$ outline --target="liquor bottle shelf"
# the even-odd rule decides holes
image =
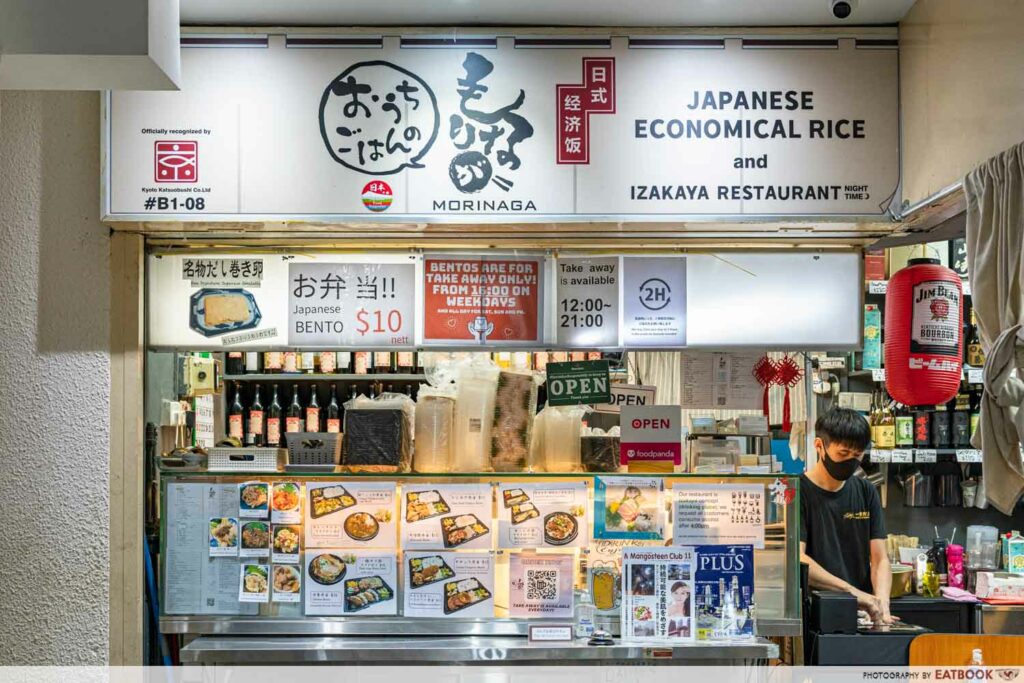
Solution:
[[[252,374],[240,374],[223,375],[222,379],[228,381],[258,381],[262,382],[285,381],[298,381],[302,380],[315,381],[379,381],[389,382],[408,381],[425,381],[427,377],[423,374],[382,373],[364,374],[338,373],[329,374],[313,373],[256,373]]]

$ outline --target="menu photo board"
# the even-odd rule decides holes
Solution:
[[[594,539],[641,540],[663,540],[665,515],[663,493],[664,481],[657,477],[639,477],[601,476],[595,478],[594,507]]]
[[[306,548],[396,548],[397,542],[396,482],[350,482],[341,480],[332,482],[308,482],[306,486],[307,492],[307,512],[305,524]]]
[[[395,553],[379,550],[320,549],[307,551],[307,581],[305,597],[305,614],[309,616],[320,615],[343,616],[359,615],[366,616],[372,615],[381,616],[398,614],[397,593],[398,586],[396,557]]]
[[[494,617],[494,559],[491,552],[407,552],[403,554],[405,567],[404,616],[442,618]]]
[[[490,484],[486,483],[468,484],[423,484],[403,486],[402,507],[402,548],[408,550],[491,549],[493,544],[492,523],[492,510],[493,496]]]
[[[563,548],[586,547],[588,543],[587,487],[585,482],[560,482],[545,484],[501,484],[498,488],[498,547],[511,549],[520,548]]]
[[[422,344],[429,345],[465,346],[470,345],[495,346],[535,345],[544,341],[545,257],[537,255],[445,254],[432,254],[424,257],[423,282],[423,325]]]

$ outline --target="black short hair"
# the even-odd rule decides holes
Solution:
[[[870,428],[868,422],[863,415],[853,410],[845,408],[834,408],[818,417],[815,427],[816,436],[821,439],[826,446],[833,442],[860,451],[865,451],[870,444],[871,439]]]

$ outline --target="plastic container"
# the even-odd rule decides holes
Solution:
[[[587,410],[581,406],[548,406],[541,412],[545,414],[543,443],[545,468],[547,472],[575,472],[581,469],[581,440],[582,420]]]
[[[494,418],[494,411],[498,372],[495,366],[482,364],[465,366],[459,376],[457,387],[454,422],[455,448],[452,459],[452,471],[467,473],[490,471],[491,430]]]
[[[426,473],[443,473],[450,472],[454,434],[455,394],[454,390],[440,390],[429,387],[421,387],[417,397],[415,420],[415,436],[413,467],[414,471]]]

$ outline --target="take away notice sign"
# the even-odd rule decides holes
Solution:
[[[602,404],[609,403],[611,399],[609,372],[609,364],[607,360],[550,363],[546,366],[547,378],[547,404],[553,406],[587,404]]]
[[[620,420],[621,430],[620,461],[621,465],[627,465],[632,461],[650,461],[671,462],[675,465],[680,465],[682,456],[681,431],[681,412],[679,406],[622,406]]]

